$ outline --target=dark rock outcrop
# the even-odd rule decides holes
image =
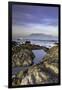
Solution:
[[[16,46],[17,44],[17,42],[16,41],[12,41],[12,46]]]
[[[25,44],[31,44],[31,42],[30,41],[26,41]]]
[[[27,44],[29,43],[25,44],[21,44],[20,47],[20,48],[32,50],[38,50],[36,49],[40,50],[41,49],[47,52],[47,51],[50,49],[46,47],[33,44]]]
[[[45,51],[46,52],[48,52],[49,48],[46,47],[33,44],[27,44],[29,43],[25,44],[27,43],[23,44],[22,44],[18,46],[13,46],[12,49],[12,56],[15,52],[16,53],[20,52],[21,49],[27,49],[31,51],[32,50],[41,50],[41,49]]]

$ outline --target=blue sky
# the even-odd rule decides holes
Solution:
[[[58,7],[54,7],[40,6],[36,6],[22,5],[13,5],[12,8],[12,30],[13,36],[17,37],[18,36],[24,36],[28,35],[32,33],[41,33],[50,34],[56,36],[58,36]]]

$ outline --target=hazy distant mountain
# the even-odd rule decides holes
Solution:
[[[25,39],[29,39],[40,40],[58,40],[58,37],[50,35],[44,34],[40,34],[34,33],[36,34],[32,34],[26,37],[25,38]]]

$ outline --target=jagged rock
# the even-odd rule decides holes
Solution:
[[[55,46],[51,48],[48,52],[46,56],[45,56],[40,64],[30,66],[27,70],[21,72],[17,73],[17,74],[15,78],[19,78],[16,80],[12,82],[15,83],[16,81],[20,83],[17,84],[12,84],[15,85],[29,85],[34,84],[32,85],[37,84],[52,84],[50,83],[54,84],[52,83],[58,83],[59,81],[58,77],[59,75],[59,70],[58,66],[59,62],[58,51],[58,46]],[[21,75],[22,73],[23,72],[23,75]]]
[[[21,49],[20,52],[14,53],[12,56],[12,65],[13,67],[18,66],[24,66],[31,65],[33,62],[34,55],[31,50],[25,49]]]
[[[26,41],[25,44],[31,44],[31,42],[30,41]]]
[[[21,43],[20,48],[32,50],[38,50],[36,49],[40,50],[41,49],[47,52],[47,51],[50,49],[46,47],[33,44],[24,43],[26,44],[22,44]]]

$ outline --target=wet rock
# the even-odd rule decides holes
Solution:
[[[42,46],[37,45],[28,43],[24,43],[26,44],[22,44],[21,43],[20,48],[32,50],[38,50],[36,49],[40,50],[41,49],[45,51],[46,53],[49,49],[49,48]]]
[[[31,44],[31,42],[30,41],[26,41],[25,44]]]

